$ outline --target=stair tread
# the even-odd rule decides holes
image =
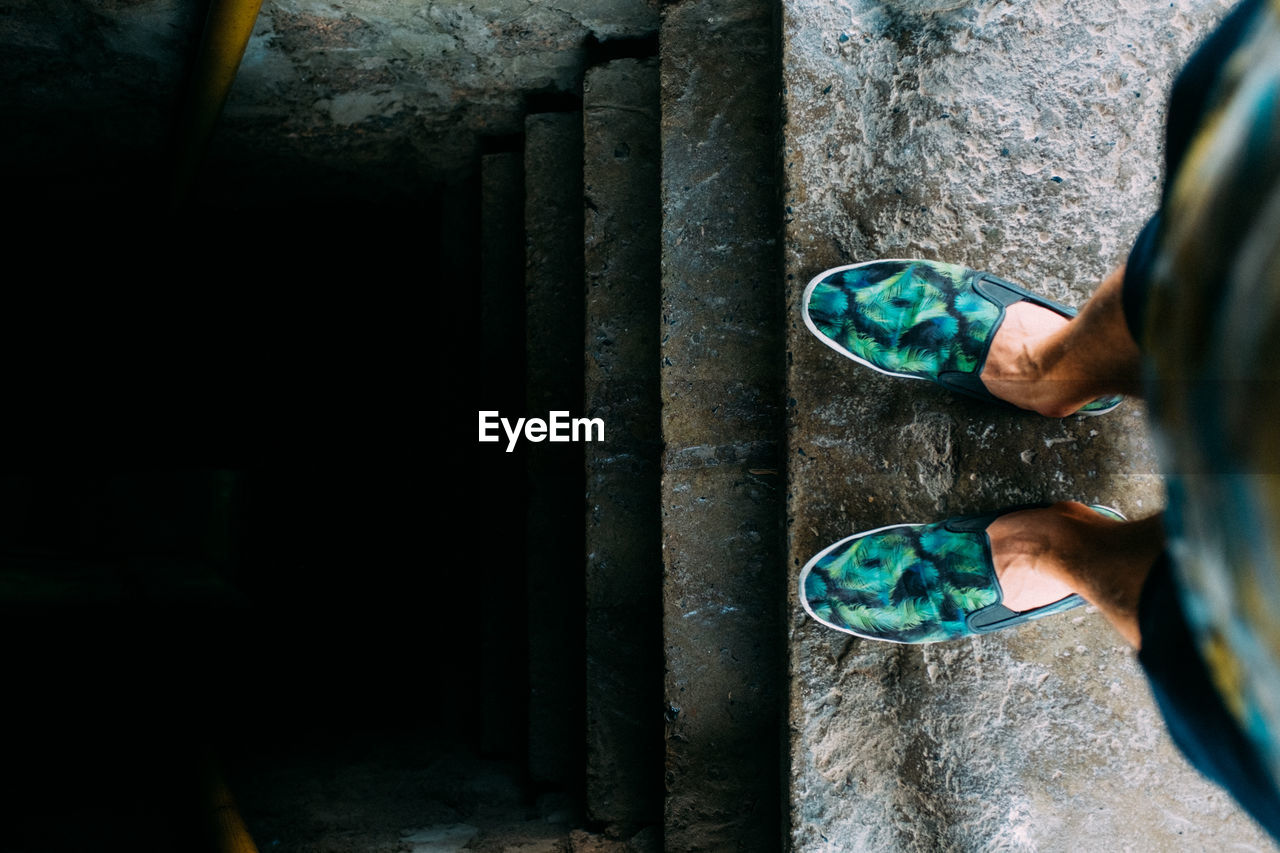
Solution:
[[[584,80],[584,244],[586,295],[585,415],[605,422],[605,441],[583,444],[587,473],[586,575],[587,619],[587,810],[593,820],[625,824],[655,823],[661,818],[661,742],[654,688],[662,676],[658,640],[661,564],[657,515],[658,451],[659,447],[657,359],[658,267],[658,74],[655,60],[620,59],[589,69]]]
[[[525,381],[521,371],[511,369],[524,360],[524,318],[523,154],[518,150],[482,155],[480,163],[481,214],[481,259],[480,280],[482,304],[479,383],[483,410],[510,414],[523,408]],[[482,752],[507,757],[522,749],[526,733],[523,721],[527,692],[527,662],[511,650],[523,648],[527,633],[523,608],[502,606],[481,607],[483,703]],[[524,517],[525,486],[523,478],[510,476],[513,463],[507,454],[485,454],[482,458],[486,466],[478,478],[481,483],[505,482],[501,500],[485,500],[484,509],[488,523],[503,531],[504,542],[514,556],[525,554]],[[502,590],[525,586],[527,567],[520,557],[485,560],[485,589]]]
[[[544,442],[527,446],[529,494],[527,524],[530,710],[529,715],[529,773],[534,782],[570,787],[581,770],[582,705],[583,557],[583,452],[580,444]],[[583,302],[582,113],[577,111],[530,115],[526,120],[525,148],[526,322],[526,411],[529,416],[547,418],[551,411],[564,411],[576,416],[582,412]]]

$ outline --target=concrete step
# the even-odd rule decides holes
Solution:
[[[532,781],[574,788],[583,768],[583,635],[585,614],[583,604],[583,453],[582,444],[541,442],[527,446],[529,495],[526,530],[528,569],[529,697],[528,766]],[[582,113],[574,112],[532,114],[525,119],[525,185],[526,415],[545,418],[554,410],[579,416],[583,409],[583,166]]]
[[[592,820],[620,824],[658,823],[661,815],[661,563],[658,516],[658,459],[661,440],[658,409],[659,147],[658,69],[655,60],[620,59],[589,69],[584,80],[584,170],[586,309],[585,415],[605,422],[605,441],[584,444],[587,482],[586,548],[587,810]]]
[[[481,156],[481,338],[480,345],[482,409],[504,414],[519,412],[525,403],[524,372],[511,368],[524,360],[524,199],[523,152],[508,150]],[[482,607],[482,675],[484,687],[482,749],[486,754],[508,756],[523,748],[527,702],[527,673],[523,650],[526,642],[525,611],[517,596],[508,603],[505,595],[495,594],[492,606]],[[526,576],[524,540],[525,520],[525,484],[517,473],[523,470],[523,459],[502,452],[483,454],[488,467],[478,473],[478,481],[491,489],[493,483],[502,483],[501,500],[494,500],[492,490],[473,505],[485,513],[487,526],[503,532],[503,557],[484,561],[485,590],[525,590]]]
[[[452,517],[480,517],[491,498],[484,493],[493,476],[501,475],[496,454],[476,443],[475,412],[492,408],[480,383],[482,363],[462,356],[475,351],[475,322],[438,322],[432,341],[430,376],[439,399],[467,416],[442,418],[438,441],[429,454],[439,483],[453,484],[458,507]],[[480,263],[481,198],[479,169],[441,190],[438,203],[439,233],[435,263],[434,290],[442,318],[475,318],[480,312],[482,294],[475,284]],[[455,696],[479,696],[482,670],[480,642],[454,643],[448,652],[430,655],[434,672]],[[477,702],[442,702],[435,712],[463,743],[479,743],[483,715],[476,713]],[[474,579],[461,569],[436,572],[441,589],[436,591],[440,601],[464,601],[473,589]],[[476,545],[464,536],[455,536],[440,544],[443,553],[431,555],[441,566],[462,567],[474,558]],[[470,613],[434,620],[430,635],[443,650],[456,636],[454,626],[464,625],[463,631],[475,630],[467,623]],[[449,452],[449,448],[471,448],[471,453]]]
[[[1164,95],[1173,72],[1221,9],[1180,0],[1170,4],[1043,3],[963,5],[927,14],[921,0],[881,4],[783,0],[788,395],[793,401],[788,440],[788,566],[793,578],[813,553],[849,533],[897,522],[926,521],[1035,500],[1073,499],[1108,503],[1137,518],[1155,512],[1163,500],[1139,403],[1131,401],[1105,418],[1053,420],[1002,411],[950,396],[929,384],[886,378],[841,357],[812,337],[800,319],[800,298],[810,277],[832,266],[880,257],[940,259],[992,270],[1060,301],[1080,305],[1124,254],[1157,200]],[[1083,849],[1104,837],[1116,849],[1173,850],[1202,845],[1270,848],[1258,831],[1175,754],[1130,652],[1096,612],[1078,611],[979,639],[926,647],[882,645],[833,632],[805,618],[792,590],[790,840],[795,850]]]
[[[665,850],[782,850],[780,711],[785,685],[781,605],[786,595],[782,581],[782,352],[776,128],[778,78],[772,4],[766,0],[687,0],[666,5],[661,35],[662,129],[662,264],[661,347],[662,435],[665,445],[661,482],[665,683],[667,709]]]

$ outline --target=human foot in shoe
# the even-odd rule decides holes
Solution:
[[[1007,392],[1020,398],[1033,377],[1026,370],[1044,364],[1036,344],[1065,325],[1074,312],[996,277],[958,265],[918,260],[887,260],[850,265],[826,271],[810,281],[803,298],[803,314],[807,326],[824,343],[849,358],[889,375],[931,380],[954,391],[983,400],[1018,407],[1026,406],[1003,396]],[[1085,400],[1071,410],[1098,415],[1119,405],[1119,396]],[[998,340],[1001,348],[988,378],[983,371]]]
[[[929,643],[989,632],[1067,610],[1084,603],[1064,577],[1053,572],[1054,547],[1060,543],[1068,559],[1074,558],[1073,541],[1065,535],[1084,528],[1063,523],[1055,508],[1028,510],[1018,509],[955,518],[928,524],[898,524],[859,533],[838,541],[813,557],[803,569],[799,581],[801,601],[807,612],[825,626],[857,636],[900,643]],[[1111,520],[1122,518],[1110,508],[1069,505]]]
[[[1073,593],[1095,605],[1133,647],[1141,646],[1136,606],[1147,576],[1163,549],[1165,540],[1161,515],[1129,522],[1113,510],[1069,502],[1046,507],[1007,513],[994,520],[987,529],[993,556],[993,565],[1006,607],[1016,611],[1036,610]]]

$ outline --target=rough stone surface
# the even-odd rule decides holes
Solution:
[[[589,35],[606,38],[656,29],[656,10],[649,0],[545,4],[516,0],[493,0],[484,4],[374,0],[338,5],[317,0],[282,0],[265,4],[226,110],[227,149],[239,143],[258,148],[261,135],[280,136],[278,108],[287,103],[289,125],[283,129],[295,156],[307,156],[339,171],[355,145],[363,156],[390,164],[408,158],[427,169],[464,167],[474,151],[476,135],[518,133],[522,128],[525,92],[572,92],[580,85],[584,42]]]
[[[529,772],[534,781],[567,784],[582,772],[582,712],[583,548],[582,523],[583,457],[581,444],[541,442],[527,447],[529,495],[527,533],[530,656]],[[529,115],[525,127],[525,179],[526,409],[529,417],[545,417],[557,410],[577,417],[582,412],[583,332],[583,149],[581,112]]]
[[[777,72],[772,3],[735,0],[692,0],[666,7],[662,32],[663,211],[661,344],[664,457],[662,491],[667,724],[665,850],[777,850],[781,846],[779,708],[784,685],[779,621],[782,497],[778,452],[781,435],[781,343],[776,161]]]
[[[586,308],[585,414],[605,422],[605,441],[584,444],[587,469],[587,807],[591,819],[626,824],[657,822],[661,814],[661,563],[658,512],[659,401],[656,365],[658,361],[659,214],[658,68],[653,60],[620,59],[588,70],[584,90],[584,169]]]
[[[853,532],[901,521],[923,521],[1034,500],[1078,499],[1112,504],[1134,518],[1159,510],[1163,499],[1138,402],[1102,418],[1057,421],[993,410],[922,383],[886,378],[842,358],[811,337],[801,321],[799,300],[807,280],[828,267],[880,257],[926,257],[986,268],[1069,304],[1081,304],[1124,254],[1155,203],[1161,172],[1163,100],[1173,72],[1225,8],[1216,3],[1133,4],[980,2],[933,14],[919,14],[920,6],[849,1],[785,0],[783,15],[789,367],[789,565],[793,579],[812,553]],[[1133,657],[1096,612],[1076,611],[1013,631],[936,647],[899,647],[863,641],[825,629],[803,616],[792,589],[791,837],[795,850],[1077,850],[1103,839],[1114,849],[1171,850],[1235,844],[1249,850],[1271,846],[1226,796],[1187,768],[1168,740]]]

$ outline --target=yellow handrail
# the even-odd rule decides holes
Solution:
[[[184,99],[177,135],[177,161],[172,187],[172,201],[176,206],[186,200],[204,157],[205,151],[242,59],[263,0],[212,0],[200,42],[189,88]]]
[[[211,849],[221,853],[259,853],[257,848],[239,812],[232,795],[219,770],[216,760],[208,753],[205,760],[207,825],[213,845]]]

